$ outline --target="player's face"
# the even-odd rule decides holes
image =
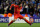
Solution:
[[[21,6],[23,5],[21,4],[20,4]]]
[[[23,4],[18,5],[21,7],[22,5]]]

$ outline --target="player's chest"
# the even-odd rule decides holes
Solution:
[[[20,11],[20,8],[16,8],[13,10]]]

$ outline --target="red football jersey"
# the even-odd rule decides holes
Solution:
[[[22,5],[21,7],[17,6],[19,5],[11,4],[10,8],[13,7],[14,7],[14,14],[20,14],[20,10],[22,9]]]

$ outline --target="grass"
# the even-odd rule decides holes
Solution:
[[[14,23],[9,26],[9,27],[40,27],[40,23],[33,23],[32,26],[31,26],[27,23]],[[7,23],[0,23],[0,27],[4,27],[8,27],[7,25],[9,24]]]

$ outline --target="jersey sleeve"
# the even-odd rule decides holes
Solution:
[[[19,8],[22,9],[22,7]]]
[[[18,5],[12,4],[11,4],[10,8],[12,8],[12,5],[14,7],[18,7]]]
[[[14,7],[20,7],[18,5],[14,5]]]
[[[22,7],[21,8],[22,10]]]
[[[16,4],[11,4],[10,8],[13,8],[11,7],[15,5]]]

